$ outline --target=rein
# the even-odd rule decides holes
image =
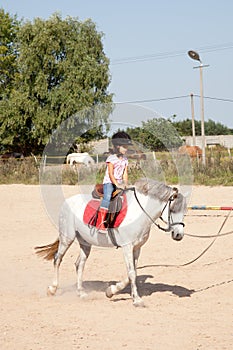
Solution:
[[[168,227],[166,228],[164,228],[155,222],[151,217],[145,210],[141,204],[137,196],[135,187],[131,187],[124,189],[118,188],[122,193],[128,191],[132,191],[134,194],[136,200],[142,210],[156,227],[165,232],[170,232],[172,227],[172,226],[179,225],[185,226],[186,225],[182,222],[171,222],[172,220],[170,206],[171,206],[171,202],[176,199],[176,194],[172,194],[169,198],[161,212],[160,219],[164,222],[163,218],[162,220],[162,215],[167,206],[168,206]]]
[[[197,257],[190,261],[180,265],[176,265],[178,268],[179,266],[182,267],[187,266],[195,262],[207,252],[215,242],[217,238],[221,236],[225,235],[227,234],[221,234],[221,232],[226,222],[230,216],[231,212],[232,211],[230,211],[225,219],[222,224],[217,234],[215,235],[210,236],[206,236],[206,238],[213,238],[212,242],[200,253]],[[198,236],[192,235],[187,234],[185,235],[192,236],[196,237]],[[233,231],[226,233],[229,234],[233,232]],[[200,238],[200,236],[197,237]]]
[[[212,238],[221,237],[233,234],[233,231],[228,231],[230,232],[226,232],[222,234],[210,235],[198,235],[185,233],[185,235],[193,238],[204,238],[204,239],[208,238]]]
[[[157,266],[174,267],[184,267],[190,265],[195,262],[205,254],[211,247],[214,243],[218,237],[229,235],[233,233],[233,231],[228,232],[221,234],[221,232],[226,222],[230,216],[232,211],[232,209],[231,209],[225,219],[216,235],[206,235],[204,236],[185,233],[186,237],[187,236],[198,238],[213,238],[212,242],[195,258],[185,263],[178,265],[159,265]],[[161,230],[167,232],[169,232],[171,227],[178,224],[185,226],[184,222],[179,222],[171,223],[171,219],[172,219],[171,215],[170,206],[172,201],[176,198],[176,194],[172,194],[169,198],[162,211],[160,217],[161,220],[164,221],[161,216],[168,204],[168,226],[166,229],[157,224],[145,210],[142,206],[137,196],[135,187],[130,187],[125,189],[119,188],[118,188],[122,194],[123,193],[127,191],[133,191],[136,200],[142,210],[147,216],[155,226],[156,226]],[[140,268],[149,267],[154,265],[150,265],[148,266],[144,266],[138,268]]]
[[[191,234],[185,233],[185,235],[190,237],[197,238],[215,238],[215,239],[219,237],[225,236],[233,234],[233,231],[226,232],[221,234],[221,230],[222,230],[226,222],[230,216],[232,212],[233,208],[232,210],[231,208],[223,223],[221,227],[219,232],[215,235],[201,235]]]
[[[210,236],[206,236],[206,238],[213,238],[212,242],[196,257],[189,261],[185,263],[181,264],[167,264],[151,265],[147,265],[138,267],[137,269],[141,269],[149,267],[173,267],[177,268],[181,267],[185,267],[192,264],[201,258],[211,247],[214,244],[218,237],[219,237],[231,234],[233,233],[233,231],[228,232],[224,234],[221,234],[221,232],[232,211],[233,210],[231,210],[226,217],[218,231],[219,232],[215,235]],[[200,236],[185,234],[192,237],[198,237],[200,238],[204,236]]]

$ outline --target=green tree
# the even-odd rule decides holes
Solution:
[[[164,150],[178,147],[183,143],[178,133],[170,121],[163,118],[155,118],[142,123],[142,127],[138,127],[133,129],[129,128],[128,127],[127,131],[133,140],[138,142],[148,149],[152,151]]]
[[[8,96],[13,84],[14,79],[17,72],[17,65],[16,60],[18,55],[16,41],[16,36],[19,29],[20,21],[18,21],[16,16],[9,16],[11,15],[3,10],[5,9],[0,9],[0,100]]]
[[[210,119],[206,122],[205,123],[205,134],[208,135],[226,135],[233,134],[233,129],[230,129],[222,124],[223,123],[218,122],[214,122],[214,121]]]
[[[51,134],[64,120],[78,113],[79,122],[89,128],[99,123],[107,124],[109,110],[101,114],[95,113],[93,109],[89,112],[88,108],[95,107],[101,104],[111,103],[113,96],[106,91],[110,83],[109,66],[109,61],[104,53],[102,41],[102,33],[97,32],[95,24],[90,20],[82,22],[75,18],[68,17],[64,21],[59,14],[55,14],[48,20],[36,18],[33,23],[28,21],[21,26],[17,37],[19,48],[19,55],[17,61],[19,73],[14,82],[14,88],[11,92],[8,100],[0,101],[0,112],[1,123],[0,136],[3,144],[19,149],[25,153],[36,152],[43,149]],[[71,118],[71,123],[67,122],[66,127],[74,130],[75,119]]]
[[[210,119],[207,121],[205,121],[205,134],[208,135],[222,135],[233,134],[233,129],[230,129],[219,122],[214,122],[214,121]],[[172,122],[177,131],[182,136],[191,136],[192,134],[192,123],[191,119],[187,119],[182,121],[176,122],[175,123],[174,118]],[[197,135],[201,135],[201,121],[197,120],[195,122],[195,134]]]

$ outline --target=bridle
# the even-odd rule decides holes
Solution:
[[[159,219],[168,225],[167,228],[164,228],[159,225],[158,224],[158,228],[166,232],[170,232],[172,227],[176,225],[182,225],[184,228],[185,224],[182,222],[173,222],[171,208],[171,204],[177,197],[177,193],[179,192],[174,192],[169,198],[161,212]],[[165,221],[162,217],[162,215],[165,210],[168,205],[168,222]]]
[[[165,232],[170,232],[173,226],[180,225],[182,225],[184,228],[185,224],[182,222],[173,222],[172,217],[171,208],[171,204],[177,197],[178,191],[175,187],[175,189],[173,189],[173,193],[169,198],[165,204],[161,212],[160,216],[160,220],[166,223],[167,225],[167,227],[165,228],[161,226],[157,223],[151,217],[145,210],[141,204],[137,196],[135,187],[129,187],[125,189],[120,189],[122,192],[131,191],[133,192],[136,200],[142,210],[156,227]],[[168,205],[168,222],[164,221],[164,220],[162,217],[162,215],[165,210]]]

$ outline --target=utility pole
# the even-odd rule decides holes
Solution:
[[[205,135],[204,116],[204,103],[203,84],[203,67],[207,67],[210,65],[203,65],[199,55],[198,53],[192,50],[191,49],[188,53],[189,57],[200,62],[200,65],[197,67],[193,67],[195,68],[199,68],[200,72],[200,100],[201,120],[201,126],[202,146],[202,161],[203,165],[206,165],[205,146],[206,148]]]
[[[192,123],[192,132],[193,142],[193,146],[196,146],[195,128],[195,121],[194,106],[193,95],[192,93],[190,94],[191,100],[191,107]]]

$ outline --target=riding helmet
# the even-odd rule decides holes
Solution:
[[[122,131],[115,133],[112,137],[112,144],[115,146],[128,145],[132,145],[131,137],[125,132],[123,131]]]

